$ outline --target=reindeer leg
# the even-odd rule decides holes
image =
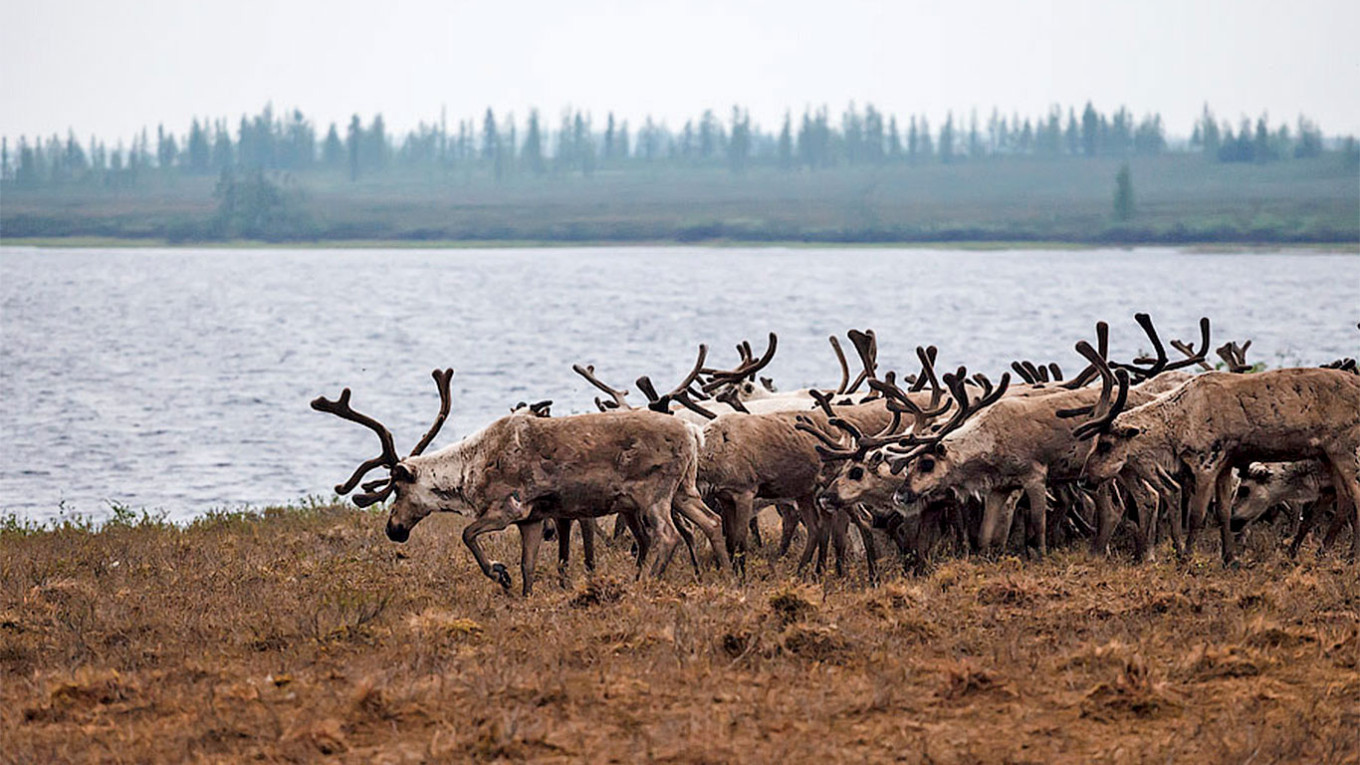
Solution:
[[[797,572],[800,577],[804,575],[807,565],[811,561],[818,546],[822,544],[822,537],[823,531],[819,514],[812,499],[808,496],[797,500],[797,506],[802,520],[807,529],[807,539],[797,567]]]
[[[871,524],[866,522],[863,508],[855,507],[848,511],[848,516],[859,531],[864,546],[869,579],[871,586],[876,586],[879,582],[878,561],[879,555],[876,538],[871,528]]]
[[[1360,561],[1360,468],[1356,454],[1343,454],[1335,457],[1329,454],[1327,459],[1330,463],[1336,495],[1336,507],[1339,514],[1345,513],[1350,519],[1352,526],[1352,544],[1349,558],[1352,563]],[[1347,498],[1349,498],[1349,512],[1345,511]]]
[[[830,519],[831,541],[835,554],[835,560],[836,574],[838,578],[844,578],[845,560],[847,553],[847,548],[849,520],[849,512],[843,508],[835,511]]]
[[[1296,558],[1298,551],[1312,529],[1322,508],[1322,500],[1306,504],[1298,521],[1294,537],[1289,546],[1289,555],[1291,559]]]
[[[651,542],[655,548],[655,555],[652,560],[650,575],[655,578],[661,578],[669,562],[680,539],[680,535],[671,520],[670,502],[657,502],[650,506],[643,514],[642,520],[652,538]]]
[[[747,553],[747,538],[749,531],[749,522],[754,510],[755,490],[749,490],[731,494],[729,503],[724,503],[723,528],[733,567],[738,576],[744,578]]]
[[[579,521],[583,546],[585,569],[592,574],[595,570],[595,534],[599,531],[595,518],[586,518]]]
[[[785,503],[776,504],[776,509],[781,519],[781,533],[778,557],[782,558],[787,554],[797,530],[800,520],[796,507],[792,507]]]
[[[709,510],[697,493],[686,492],[682,489],[678,491],[673,500],[673,508],[684,518],[695,524],[708,539],[715,555],[717,566],[720,570],[726,568],[730,562],[726,550],[726,543],[723,537],[722,520]],[[691,546],[691,555],[695,561],[696,575],[698,574],[699,564]]]
[[[498,561],[488,560],[482,549],[478,538],[485,533],[502,530],[511,524],[526,520],[530,514],[529,508],[524,505],[512,494],[500,507],[489,511],[469,524],[462,532],[462,540],[472,553],[483,574],[497,582],[507,592],[511,585],[511,578],[505,565]]]
[[[1124,481],[1124,495],[1127,506],[1126,514],[1130,511],[1137,512],[1138,522],[1135,532],[1136,545],[1135,558],[1138,563],[1155,560],[1156,534],[1158,519],[1159,496],[1137,477]]]
[[[1235,556],[1235,537],[1231,529],[1231,516],[1233,493],[1232,489],[1233,471],[1230,466],[1224,466],[1215,478],[1214,487],[1217,514],[1220,525],[1223,564],[1227,566],[1233,564]]]
[[[526,598],[531,594],[537,557],[543,540],[543,520],[531,520],[518,523],[521,539],[522,594]],[[566,539],[569,526],[564,524],[558,528],[562,539]]]
[[[556,519],[556,531],[558,546],[558,557],[557,566],[559,582],[562,589],[568,589],[568,573],[570,546],[570,535],[573,519],[567,518]],[[582,521],[583,535],[585,521]]]
[[[763,549],[764,545],[759,526],[759,514],[760,510],[755,510],[749,523],[749,532],[752,543],[756,549]]]
[[[1186,559],[1190,553],[1189,541],[1187,537],[1186,519],[1187,495],[1184,489],[1179,490],[1167,487],[1158,492],[1159,500],[1163,506],[1170,531],[1174,551],[1178,558],[1182,560]]]
[[[1034,530],[1037,553],[1041,560],[1047,553],[1047,520],[1048,508],[1046,483],[1044,475],[1031,480],[1024,490],[1029,499],[1029,520],[1030,528]]]
[[[619,516],[624,519],[630,532],[634,538],[638,553],[636,559],[636,578],[641,579],[643,563],[650,549],[651,541],[649,534],[644,528],[636,510],[620,511]]]
[[[1109,552],[1109,542],[1120,519],[1119,510],[1113,500],[1111,482],[1107,481],[1098,487],[1095,494],[1097,528],[1092,544],[1092,554],[1099,556],[1107,556]]]
[[[1004,530],[1008,532],[1010,526],[1007,509],[1011,494],[1008,490],[995,489],[988,492],[985,499],[981,525],[978,534],[978,550],[984,554],[989,553],[998,539],[999,532]],[[999,540],[1003,546],[1007,537],[1001,536]],[[1010,509],[1013,513],[1013,504]]]

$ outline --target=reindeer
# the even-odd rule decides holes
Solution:
[[[559,584],[564,589],[568,587],[567,573],[570,557],[570,542],[573,520],[569,518],[544,519],[543,541],[550,542],[556,539],[558,546],[558,572]],[[585,568],[588,572],[595,572],[595,554],[594,539],[599,530],[595,518],[586,518],[579,521]],[[540,417],[550,417],[551,399],[534,403],[520,402],[510,409],[512,414]],[[691,558],[695,557],[692,538],[685,537]],[[698,566],[696,561],[695,566],[697,572]],[[677,523],[677,530],[681,529]]]
[[[701,436],[678,419],[652,412],[617,412],[548,418],[511,413],[459,442],[428,455],[422,454],[447,418],[451,402],[450,385],[453,369],[433,372],[442,403],[434,424],[407,458],[398,457],[391,432],[379,422],[352,409],[348,387],[333,401],[319,396],[311,407],[363,425],[378,434],[383,454],[365,461],[336,491],[346,495],[372,470],[386,466],[388,477],[367,483],[353,501],[362,508],[395,495],[386,525],[386,536],[399,543],[408,540],[412,527],[432,512],[458,512],[475,517],[461,534],[483,574],[508,590],[512,581],[504,564],[487,558],[478,537],[516,524],[521,533],[521,566],[524,596],[530,594],[545,519],[584,519],[617,512],[623,515],[639,540],[638,576],[651,552],[651,575],[662,576],[679,538],[671,517],[676,512],[699,526],[710,539],[721,567],[727,563],[718,522],[703,504],[693,484]]]
[[[829,531],[814,502],[823,476],[821,459],[817,451],[818,439],[798,427],[802,416],[820,428],[827,428],[828,415],[819,409],[807,412],[775,412],[764,414],[728,414],[717,417],[705,428],[697,481],[700,490],[719,510],[737,571],[744,571],[747,533],[757,500],[793,503],[808,531],[808,539],[797,568],[802,574],[816,549],[820,553],[816,570],[823,570]],[[889,422],[891,416],[881,400],[840,408],[838,416],[864,430],[876,432]],[[837,534],[838,568],[843,558],[843,536]]]
[[[945,378],[959,407],[955,415],[939,434],[910,440],[916,448],[894,460],[896,468],[907,467],[906,481],[897,496],[900,502],[927,500],[951,493],[960,498],[982,497],[984,509],[977,545],[985,551],[999,538],[998,532],[1008,527],[1007,499],[1015,490],[1023,491],[1028,502],[1029,537],[1041,557],[1047,552],[1048,488],[1052,483],[1078,481],[1091,446],[1079,437],[1088,426],[1071,424],[1070,416],[1089,413],[1098,421],[1113,408],[1110,399],[1115,379],[1103,355],[1083,340],[1076,347],[1104,382],[1099,392],[1091,388],[1066,389],[1002,399],[1010,375],[1004,375],[997,391],[985,396],[976,407],[970,405],[962,383],[966,370]],[[1172,367],[1158,341],[1158,360],[1150,367],[1118,364],[1120,405],[1130,397],[1139,403],[1154,399],[1177,381],[1167,377],[1128,389],[1130,370],[1150,379]],[[1105,553],[1119,517],[1107,486],[1096,491],[1097,523],[1092,551]],[[1208,345],[1208,322],[1201,321],[1202,344],[1195,358],[1176,364],[1184,366],[1201,360]],[[1151,336],[1155,336],[1149,317],[1140,313],[1137,320]],[[1107,329],[1103,323],[1097,327],[1103,351]],[[976,417],[969,419],[969,413],[981,410]]]
[[[1319,459],[1328,467],[1341,505],[1348,499],[1352,524],[1359,529],[1360,503],[1360,377],[1340,369],[1288,368],[1250,374],[1211,372],[1196,376],[1169,395],[1122,412],[1122,400],[1096,422],[1091,434],[1100,433],[1085,472],[1095,481],[1109,481],[1131,464],[1144,475],[1155,471],[1170,475],[1184,465],[1194,482],[1190,497],[1191,533],[1202,524],[1210,499],[1216,497],[1221,528],[1222,558],[1227,566],[1235,560],[1231,521],[1231,468],[1255,461]],[[1360,554],[1360,533],[1353,538],[1351,559]]]
[[[1326,467],[1317,459],[1282,463],[1254,463],[1241,472],[1231,516],[1233,531],[1239,532],[1277,508],[1284,507],[1296,525],[1294,537],[1289,547],[1289,555],[1294,558],[1319,516],[1336,506],[1336,492]],[[1344,513],[1336,513],[1323,539],[1321,550],[1325,552],[1350,520]]]

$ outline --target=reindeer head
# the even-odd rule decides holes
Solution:
[[[1004,395],[1010,384],[1010,373],[1003,374],[995,388],[986,377],[979,374],[973,378],[983,389],[983,396],[975,403],[971,402],[966,386],[967,371],[961,366],[955,374],[946,374],[942,377],[953,397],[956,409],[950,420],[931,435],[910,437],[904,440],[913,449],[892,459],[893,470],[898,473],[905,469],[905,479],[894,498],[900,505],[940,498],[948,493],[988,479],[992,469],[985,459],[995,452],[995,444],[988,439],[974,444],[972,439],[960,438],[966,431],[946,440],[948,436],[960,430],[970,416],[994,403]]]
[[[380,467],[388,467],[388,477],[362,483],[362,493],[354,495],[353,502],[360,507],[366,507],[383,501],[396,494],[385,530],[389,538],[398,542],[405,542],[413,526],[432,511],[460,509],[462,499],[460,491],[447,489],[448,481],[440,481],[434,466],[417,459],[438,433],[448,416],[451,405],[450,385],[454,370],[434,370],[432,375],[438,387],[441,400],[440,411],[433,424],[405,460],[398,457],[391,432],[379,422],[352,409],[349,404],[351,393],[349,388],[344,389],[338,399],[333,401],[321,396],[311,402],[312,408],[364,425],[378,434],[383,453],[362,463],[345,483],[335,486],[336,494],[344,495],[353,490],[368,473]]]

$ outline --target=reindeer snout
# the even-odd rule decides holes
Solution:
[[[385,529],[387,537],[392,541],[399,543],[403,543],[408,540],[410,533],[409,529],[399,525],[396,525],[389,521]]]
[[[900,505],[908,505],[918,500],[919,496],[905,485],[895,491],[893,496],[894,502]]]

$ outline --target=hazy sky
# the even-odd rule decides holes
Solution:
[[[635,121],[650,113],[675,125],[709,107],[726,119],[734,102],[748,106],[756,122],[775,127],[785,109],[827,103],[836,117],[850,99],[893,114],[926,113],[937,127],[947,109],[963,115],[975,107],[984,121],[992,106],[1033,117],[1053,103],[1078,106],[1091,98],[1103,112],[1124,104],[1137,114],[1159,110],[1173,135],[1186,135],[1205,100],[1222,119],[1269,112],[1272,121],[1308,114],[1329,134],[1360,132],[1360,3],[1355,0],[1066,2],[1002,0],[907,2],[649,2],[597,0],[507,2],[284,0],[134,0],[0,0],[0,135],[66,132],[117,139],[161,122],[182,133],[194,115],[236,119],[272,100],[276,110],[297,107],[320,125],[381,112],[397,131],[435,119],[446,105],[450,120],[481,114],[487,106],[522,118],[537,105],[553,125],[567,104],[592,110],[598,126],[609,109]]]

